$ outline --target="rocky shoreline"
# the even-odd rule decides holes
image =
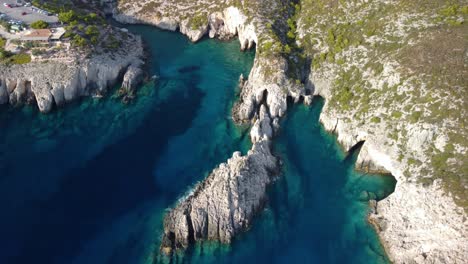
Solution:
[[[161,251],[170,254],[179,249],[185,249],[195,241],[214,240],[229,243],[235,235],[247,229],[266,199],[266,188],[279,175],[279,161],[271,152],[271,143],[288,106],[288,100],[310,104],[315,96],[322,96],[326,102],[319,119],[326,130],[337,135],[337,139],[346,152],[358,144],[363,144],[356,163],[356,169],[371,172],[392,174],[398,182],[394,193],[382,201],[372,201],[368,221],[374,226],[391,261],[397,263],[463,263],[468,257],[468,222],[465,210],[454,202],[454,198],[442,189],[442,182],[439,178],[429,185],[421,184],[421,171],[411,166],[412,156],[407,155],[410,151],[423,161],[431,160],[423,149],[432,141],[440,142],[434,147],[444,150],[447,143],[437,126],[421,122],[401,122],[398,126],[404,126],[406,145],[402,147],[397,137],[389,139],[387,121],[378,118],[373,121],[354,119],[355,110],[341,111],[335,102],[337,97],[333,86],[341,74],[333,65],[336,55],[330,56],[330,48],[323,49],[325,56],[313,59],[323,60],[321,67],[298,62],[297,57],[285,54],[284,46],[277,52],[269,53],[282,38],[286,38],[284,8],[278,2],[246,3],[208,1],[196,6],[196,2],[173,3],[161,0],[148,0],[136,5],[129,1],[108,1],[107,11],[120,23],[147,24],[171,31],[178,30],[194,42],[207,35],[211,38],[227,39],[238,36],[241,50],[256,47],[257,51],[253,67],[247,79],[242,81],[240,98],[233,107],[232,118],[237,123],[249,123],[252,127],[250,134],[253,147],[244,157],[236,152],[231,159],[221,164],[185,198],[180,201],[165,217]],[[133,91],[142,80],[143,50],[141,38],[133,36],[117,52],[77,59],[70,63],[49,62],[0,67],[0,104],[37,103],[41,112],[50,112],[55,105],[59,106],[83,96],[100,96],[121,80],[124,91]],[[384,80],[365,76],[372,91],[403,83],[390,62],[383,66]],[[346,42],[332,31],[329,37],[338,49]],[[296,34],[303,36],[311,34],[301,19]],[[279,28],[278,33],[272,31],[272,24]],[[354,51],[362,52],[363,48],[358,46]],[[378,108],[377,113],[387,110]],[[408,171],[415,176],[408,177]]]
[[[190,27],[188,21],[179,18],[177,12],[160,12],[155,16],[133,7],[119,6],[114,12],[114,17],[121,22],[132,23],[143,23],[174,31],[178,29],[192,41],[197,41],[207,34],[212,38],[217,37],[223,39],[237,34],[242,50],[257,45],[257,53],[251,73],[243,85],[239,101],[234,105],[233,118],[237,123],[252,123],[251,138],[255,145],[245,158],[236,154],[229,161],[213,171],[207,179],[195,188],[195,192],[180,202],[168,214],[165,219],[163,242],[160,249],[168,254],[175,249],[186,248],[191,241],[210,240],[217,240],[228,243],[235,234],[245,229],[257,210],[247,210],[245,203],[236,203],[228,202],[231,196],[239,196],[238,189],[229,194],[226,186],[230,186],[232,179],[241,176],[251,178],[262,183],[256,190],[248,189],[246,196],[257,192],[254,209],[258,209],[265,194],[265,186],[270,182],[265,174],[247,173],[246,166],[239,166],[239,161],[252,159],[256,155],[259,142],[269,142],[279,127],[279,119],[286,113],[288,96],[296,103],[302,99],[307,104],[311,103],[313,96],[322,96],[327,102],[319,119],[327,131],[337,134],[339,143],[347,151],[360,142],[364,142],[355,167],[368,172],[388,173],[397,178],[398,184],[394,193],[384,200],[374,203],[374,210],[369,216],[369,222],[373,224],[391,260],[396,263],[429,263],[441,261],[449,263],[461,263],[468,258],[466,219],[463,209],[455,205],[451,197],[445,195],[437,181],[429,188],[403,176],[404,166],[398,159],[398,153],[393,146],[387,144],[386,133],[376,133],[375,126],[359,124],[347,121],[331,107],[329,102],[333,94],[330,84],[334,82],[334,75],[316,75],[312,66],[305,85],[292,81],[286,74],[290,66],[285,58],[280,56],[260,56],[259,47],[267,30],[263,25],[273,22],[269,17],[259,15],[252,17],[245,16],[238,8],[233,6],[208,14],[208,22],[198,27]],[[273,158],[268,150],[261,155],[271,161]],[[214,223],[224,223],[220,227],[225,229],[212,229]],[[218,199],[223,206],[215,207],[209,204],[215,204],[214,199]],[[250,214],[232,218],[239,211]],[[223,194],[219,196],[213,195],[219,192]]]
[[[20,105],[25,103],[36,104],[41,112],[46,113],[51,111],[54,106],[60,106],[84,96],[102,96],[110,89],[122,81],[122,90],[126,93],[132,93],[141,82],[144,74],[143,68],[144,62],[144,52],[142,40],[139,36],[128,34],[128,38],[122,41],[122,45],[116,50],[88,56],[77,52],[71,61],[32,62],[24,65],[0,65],[0,104]]]
[[[360,142],[364,142],[362,146],[356,162],[356,169],[370,173],[389,174],[396,178],[397,182],[395,192],[383,200],[375,204],[375,209],[369,215],[368,220],[374,226],[391,261],[395,263],[406,263],[410,261],[417,263],[433,263],[443,259],[447,263],[463,263],[468,254],[466,220],[463,209],[457,206],[452,199],[443,192],[440,181],[434,183],[430,186],[424,186],[415,180],[411,180],[404,176],[405,165],[398,162],[397,152],[394,145],[384,144],[387,140],[384,133],[376,133],[375,128],[371,128],[344,120],[329,106],[328,101],[331,95],[329,88],[330,80],[311,77],[311,85],[315,89],[314,94],[324,97],[326,101],[319,120],[327,131],[337,135],[337,139],[344,150],[348,151]]]

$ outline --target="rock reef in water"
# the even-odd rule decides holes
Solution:
[[[129,38],[124,41],[120,47],[116,50],[101,54],[91,54],[91,58],[84,58],[79,55],[70,61],[33,62],[22,65],[0,66],[0,104],[8,104],[15,105],[29,103],[36,103],[40,111],[46,113],[52,110],[54,105],[60,106],[83,96],[103,95],[112,87],[123,79],[123,87],[127,90],[134,90],[141,81],[143,76],[142,70],[144,53],[142,41],[140,37],[128,34]]]
[[[279,165],[277,159],[271,154],[268,140],[263,140],[256,143],[246,156],[241,156],[240,152],[235,152],[232,158],[218,167],[202,182],[195,187],[193,191],[165,216],[164,223],[164,233],[161,248],[163,252],[169,254],[174,250],[187,248],[192,242],[208,240],[219,241],[223,243],[230,243],[236,234],[247,229],[251,225],[254,215],[261,210],[266,199],[266,188],[279,173]]]

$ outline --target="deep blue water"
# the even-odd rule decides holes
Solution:
[[[142,35],[147,43],[150,57],[149,72],[160,77],[155,83],[148,83],[139,89],[137,99],[127,106],[113,97],[114,90],[104,99],[87,98],[47,115],[40,114],[32,107],[12,108],[0,107],[0,263],[148,263],[168,261],[158,253],[164,213],[197,182],[203,179],[216,165],[230,157],[235,150],[246,152],[250,146],[247,128],[235,127],[230,118],[231,108],[236,95],[238,77],[242,72],[246,77],[253,63],[254,52],[239,52],[239,43],[205,40],[195,45],[188,42],[184,36],[143,26],[131,26],[131,30]],[[367,203],[363,197],[363,190],[382,198],[393,190],[393,178],[358,174],[352,170],[353,159],[346,159],[332,136],[326,134],[317,122],[322,103],[318,100],[312,107],[294,106],[283,121],[283,128],[275,144],[275,151],[284,161],[284,174],[271,189],[269,203],[249,232],[242,234],[230,247],[205,242],[172,259],[177,262],[194,263],[283,263],[287,261],[298,263],[386,263],[375,233],[366,222]]]

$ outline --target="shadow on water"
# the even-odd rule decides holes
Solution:
[[[274,252],[281,248],[283,252],[279,255],[273,253],[270,261],[280,263],[283,255],[292,255],[298,262],[302,257],[312,263],[372,263],[389,262],[385,256],[374,231],[366,221],[368,208],[367,201],[371,199],[382,199],[392,193],[396,182],[393,177],[381,175],[364,175],[354,170],[355,162],[362,144],[358,144],[348,155],[342,151],[334,136],[327,133],[319,122],[319,117],[325,101],[321,98],[317,98],[311,107],[300,105],[292,107],[282,125],[282,129],[275,145],[278,155],[284,159],[284,175],[272,189],[270,207],[268,208],[273,216],[271,220],[277,228],[279,234],[272,237],[281,245]]]
[[[157,30],[148,26],[128,26],[131,31],[142,35],[147,44],[150,57],[149,72],[159,76],[155,89],[139,89],[136,102],[126,106],[109,97],[98,99],[88,98],[47,115],[41,115],[31,107],[12,109],[0,113],[0,202],[3,212],[0,222],[0,263],[144,263],[155,247],[162,228],[162,217],[166,209],[215,166],[229,157],[237,150],[244,152],[249,148],[248,133],[233,125],[230,115],[234,92],[239,75],[248,73],[253,63],[254,52],[240,53],[238,42],[203,41],[194,46],[182,35]]]
[[[63,181],[60,185],[59,191],[45,201],[39,201],[31,206],[33,220],[30,224],[30,241],[26,241],[25,246],[21,251],[27,253],[13,259],[11,263],[31,263],[38,259],[43,263],[62,263],[79,250],[82,243],[111,219],[118,217],[162,191],[154,184],[153,171],[154,162],[162,152],[169,138],[182,133],[189,128],[204,95],[195,85],[197,81],[193,79],[183,86],[191,95],[183,98],[177,94],[173,94],[150,113],[140,127],[136,128],[133,134],[107,147],[94,158],[81,168],[77,169],[62,177]],[[170,193],[166,191],[161,199],[174,199],[180,193]],[[59,255],[53,245],[61,244]],[[37,238],[41,238],[41,243],[37,243]]]
[[[280,132],[274,144],[275,153],[283,159],[283,175],[270,187],[268,205],[248,232],[239,235],[231,246],[224,246],[213,243],[199,243],[185,254],[176,258],[174,263],[385,263],[389,263],[375,232],[366,220],[368,210],[368,199],[382,199],[392,193],[396,183],[393,177],[378,175],[365,175],[354,171],[354,164],[359,148],[356,148],[348,158],[336,141],[336,137],[327,133],[319,122],[319,118],[324,102],[322,98],[315,98],[314,104],[310,107],[302,105],[293,105],[282,122]]]
[[[234,97],[233,85],[242,71],[245,75],[251,67],[254,53],[239,55],[237,44],[205,41],[193,46],[184,37],[168,32],[162,32],[146,26],[128,26],[131,31],[141,34],[150,47],[152,56],[151,73],[160,75],[160,83],[171,87],[158,93],[157,105],[149,101],[150,107],[141,117],[138,108],[132,114],[143,119],[138,125],[126,127],[129,116],[119,116],[125,109],[112,106],[99,114],[104,102],[85,101],[95,105],[83,113],[80,104],[71,108],[76,110],[71,121],[68,115],[58,111],[56,119],[28,113],[9,126],[16,129],[4,138],[0,130],[0,161],[7,160],[6,165],[0,163],[0,169],[19,178],[1,174],[3,190],[20,185],[21,191],[13,190],[7,195],[0,193],[3,204],[9,195],[21,200],[36,188],[37,178],[43,179],[46,185],[58,180],[58,187],[34,200],[6,210],[0,222],[2,245],[0,252],[0,263],[5,258],[7,263],[69,263],[72,258],[77,263],[96,263],[96,259],[105,259],[112,263],[141,263],[132,259],[143,251],[132,249],[142,247],[154,253],[146,263],[160,260],[155,239],[147,243],[142,236],[160,236],[164,211],[190,186],[236,150],[248,148],[248,133],[238,131],[229,119],[232,103],[226,103]],[[220,246],[215,243],[202,243],[176,260],[181,263],[387,263],[374,232],[365,220],[368,199],[384,197],[393,191],[391,177],[364,175],[354,172],[354,163],[347,160],[333,137],[325,132],[317,120],[324,100],[316,100],[312,107],[293,106],[282,122],[282,130],[274,145],[275,152],[284,160],[283,175],[270,189],[268,206],[257,219],[250,231],[239,236],[232,246]],[[108,144],[103,138],[116,136],[111,133],[119,129],[128,129],[127,133]],[[139,226],[150,213],[144,210],[157,210],[156,217],[149,220],[151,228]],[[131,230],[130,235],[122,237],[123,243],[113,241],[114,236],[125,230]],[[46,132],[29,125],[37,119],[46,125]],[[25,131],[31,127],[38,138],[30,139]],[[57,140],[62,129],[71,134]],[[102,256],[95,257],[104,247],[108,252]],[[77,161],[66,166],[62,164],[76,157]],[[55,152],[60,146],[68,144],[60,153]],[[86,156],[89,148],[95,150],[93,155]],[[14,145],[7,141],[12,139],[19,140]],[[145,207],[147,203],[156,204],[153,208]],[[56,179],[47,179],[55,174],[60,174]],[[115,225],[120,227],[107,229],[107,225]],[[8,137],[18,132],[21,137]],[[49,128],[49,122],[59,122]]]

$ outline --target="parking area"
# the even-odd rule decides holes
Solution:
[[[54,15],[49,15],[45,13],[47,12],[41,13],[38,9],[31,6],[25,6],[26,1],[18,1],[22,3],[22,6],[18,5],[17,0],[0,0],[0,13],[5,14],[3,19],[8,21],[9,20],[21,21],[27,24],[31,24],[33,22],[40,20],[50,23],[58,23],[58,18]]]

